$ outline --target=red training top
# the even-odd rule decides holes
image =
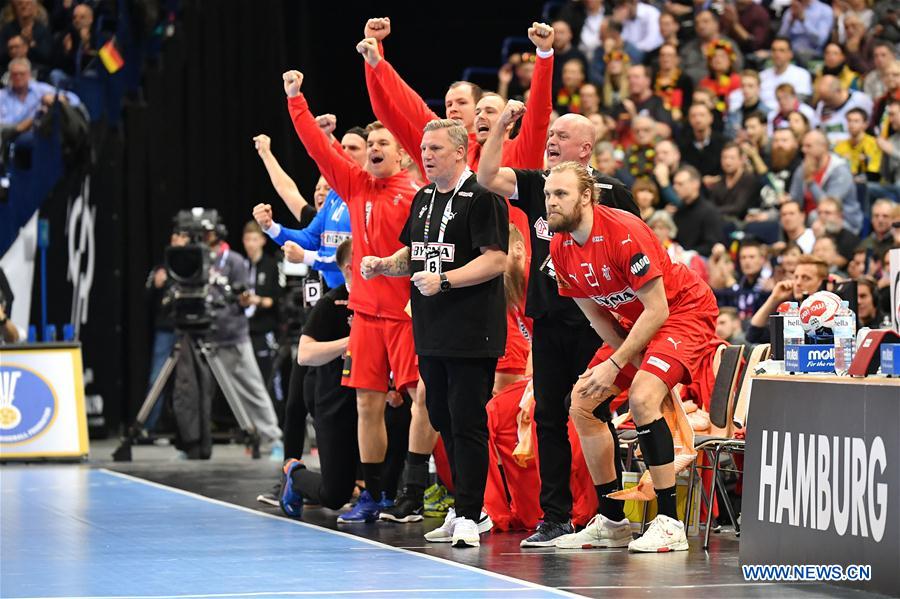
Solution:
[[[590,236],[584,246],[579,246],[568,232],[554,234],[550,248],[560,295],[578,298],[589,298],[614,314],[634,323],[645,309],[635,292],[657,277],[662,277],[671,316],[705,311],[716,307],[715,299],[708,285],[691,270],[680,263],[673,263],[650,228],[635,215],[596,204],[593,208],[594,221]]]
[[[302,93],[288,100],[288,107],[296,131],[311,158],[315,161],[321,174],[332,188],[346,203],[350,212],[354,248],[352,261],[353,269],[349,307],[352,311],[371,316],[400,320],[410,319],[404,309],[409,300],[410,290],[409,279],[405,277],[377,277],[369,281],[362,278],[359,267],[362,257],[369,255],[383,257],[390,256],[404,245],[399,241],[401,231],[409,216],[412,199],[417,190],[408,172],[404,170],[389,178],[379,179],[336,151],[316,123]]]

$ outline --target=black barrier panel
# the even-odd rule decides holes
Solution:
[[[871,565],[871,582],[840,582],[862,589],[900,596],[900,416],[900,383],[881,378],[882,384],[868,384],[862,381],[822,382],[790,377],[756,378],[753,383],[746,448],[740,557],[742,565]]]

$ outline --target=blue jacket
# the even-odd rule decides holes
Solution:
[[[345,203],[334,191],[330,191],[321,209],[305,229],[289,229],[274,223],[266,232],[273,240],[281,246],[287,241],[293,241],[305,250],[304,262],[320,272],[329,288],[335,288],[345,283],[344,278],[336,262],[335,255],[338,246],[346,239],[351,238],[351,231],[349,211]]]

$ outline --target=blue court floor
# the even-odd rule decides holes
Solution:
[[[418,553],[390,547],[353,536],[265,514],[108,471],[78,466],[0,467],[0,595],[4,598],[68,597],[127,598],[337,597],[527,597],[574,596],[564,592]]]

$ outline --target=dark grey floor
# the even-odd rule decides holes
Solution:
[[[817,584],[766,584],[745,582],[740,572],[738,556],[739,542],[730,532],[714,536],[709,552],[702,550],[700,539],[692,538],[690,551],[664,555],[635,555],[623,550],[563,551],[552,549],[521,550],[518,546],[522,533],[501,533],[485,535],[479,550],[454,549],[443,544],[427,544],[422,537],[423,533],[440,524],[439,520],[427,520],[423,523],[399,525],[385,523],[346,525],[336,523],[337,512],[324,509],[306,509],[304,521],[399,547],[439,557],[590,597],[605,598],[615,593],[615,599],[662,596],[667,599],[709,597],[863,597],[874,595],[836,586]],[[91,465],[107,468],[205,496],[277,515],[280,511],[255,502],[257,494],[269,489],[278,477],[278,464],[265,459],[254,461],[245,456],[242,447],[216,445],[212,461],[200,462],[178,460],[174,449],[166,447],[136,447],[132,463],[116,463],[109,461],[114,442],[92,442]]]

